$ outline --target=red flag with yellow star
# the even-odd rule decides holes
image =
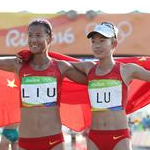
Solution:
[[[3,126],[14,123],[16,123],[20,122],[20,107],[19,94],[18,81],[15,74],[13,73],[8,72],[0,70],[0,127]]]
[[[71,81],[67,79],[64,79],[62,89],[61,101],[60,106],[60,113],[63,126],[64,125],[76,131],[80,131],[91,125],[90,124],[91,120],[91,116],[90,105],[88,97],[87,88],[85,85],[81,85]],[[12,73],[4,72],[0,71],[0,76],[2,80],[0,80],[1,97],[0,106],[0,126],[20,121],[20,110],[19,97],[18,88],[13,84],[17,85],[16,82],[15,77]],[[126,108],[126,110],[127,114],[132,113],[137,110],[149,104],[150,102],[150,83],[143,81],[137,80],[133,80],[133,81],[130,85],[130,89],[128,102]],[[150,70],[150,58],[148,57],[125,57],[123,58],[116,58],[116,62],[117,61],[125,63],[135,63],[142,66],[147,69]],[[63,55],[56,53],[52,52],[51,51],[50,56],[57,59],[71,61],[78,61],[80,60],[74,58]],[[24,60],[27,61],[31,54],[28,50],[21,53],[19,54],[23,56],[24,56]]]
[[[64,79],[62,89],[61,101],[60,106],[60,113],[63,126],[64,125],[76,131],[81,131],[81,130],[86,128],[86,127],[90,126],[91,120],[91,116],[90,105],[87,91],[87,87],[85,85],[81,85],[71,81],[67,79]],[[128,101],[126,108],[126,113],[128,114],[132,113],[141,108],[149,104],[150,102],[150,83],[143,81],[137,80],[133,80],[131,84],[130,85],[130,89]],[[146,69],[150,70],[150,57],[123,57],[121,58],[116,58],[116,62],[117,61],[124,63],[135,63],[139,65],[140,65]],[[49,55],[54,58],[61,60],[72,61],[79,61],[79,60],[72,57],[69,57],[65,55],[63,55],[59,53],[54,52],[50,52]],[[18,54],[24,57],[22,58],[26,61],[31,58],[32,53],[28,50],[27,50],[19,52],[21,53]]]

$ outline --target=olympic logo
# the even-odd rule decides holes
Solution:
[[[117,24],[118,31],[119,29],[118,35],[118,39],[119,43],[122,43],[125,39],[126,38],[131,35],[133,31],[133,27],[132,27],[131,23],[127,22],[128,21],[124,21]]]
[[[118,42],[121,43],[128,37],[132,34],[133,30],[133,28],[131,24],[132,23],[130,23],[127,21],[123,21],[121,22],[120,22],[116,25],[119,31],[118,34]],[[97,23],[90,23],[86,25],[85,29],[85,33],[86,35],[91,31],[92,31],[94,27]]]

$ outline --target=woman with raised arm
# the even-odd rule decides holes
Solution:
[[[127,117],[125,110],[128,99],[129,84],[133,79],[137,79],[146,81],[150,82],[150,71],[146,70],[140,66],[136,64],[132,63],[128,63],[126,64],[115,61],[113,55],[114,51],[118,44],[117,37],[118,29],[112,24],[108,22],[102,22],[95,26],[94,30],[88,33],[87,37],[91,42],[91,48],[95,57],[99,60],[97,63],[93,62],[86,62],[72,63],[75,68],[81,71],[87,75],[88,83],[88,90],[90,102],[91,103],[92,121],[89,133],[88,134],[88,140],[87,144],[88,150],[132,150],[131,144],[130,133],[128,124]]]
[[[0,69],[7,71],[14,72],[17,74],[20,80],[21,104],[21,122],[19,128],[19,150],[63,150],[64,148],[63,144],[64,140],[61,128],[61,123],[59,109],[60,96],[61,92],[62,78],[67,77],[72,80],[79,83],[86,84],[87,82],[84,74],[78,71],[67,62],[65,61],[56,60],[47,55],[50,48],[52,39],[52,27],[49,21],[46,19],[38,18],[40,19],[33,19],[29,24],[27,33],[28,37],[28,44],[29,48],[32,53],[32,57],[28,62],[24,63],[18,63],[15,58],[0,59]]]

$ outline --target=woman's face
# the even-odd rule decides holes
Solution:
[[[91,48],[93,52],[93,54],[96,58],[101,59],[107,57],[109,57],[112,53],[114,48],[113,46],[113,42],[111,38],[106,38],[103,36],[97,33],[93,35],[91,39]]]
[[[28,30],[28,44],[30,49],[32,53],[36,54],[37,53],[42,53],[46,51],[47,50],[48,50],[51,40],[51,38],[46,31],[46,27],[45,29],[44,25],[31,25]]]

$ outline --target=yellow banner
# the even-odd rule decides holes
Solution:
[[[93,18],[89,19],[88,20],[84,14],[79,15],[74,19],[69,19],[67,15],[49,14],[42,14],[20,13],[0,13],[0,55],[10,55],[14,54],[21,49],[27,48],[27,40],[26,29],[28,24],[30,20],[34,18],[41,17],[48,18],[51,22],[53,27],[54,33],[52,45],[52,50],[65,54],[72,55],[92,55],[92,51],[90,49],[90,41],[86,38],[86,34],[93,29],[96,24],[100,22],[106,21],[114,23],[119,29],[119,37],[118,35],[119,44],[115,52],[116,55],[150,55],[149,53],[150,41],[149,43],[150,35],[149,31],[150,23],[150,14],[137,13],[135,14],[100,14]]]

